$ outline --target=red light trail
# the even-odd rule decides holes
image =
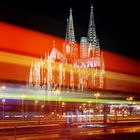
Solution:
[[[51,51],[52,47],[52,43],[54,39],[56,43],[56,48],[60,51],[62,50],[62,46],[64,41],[64,39],[54,36],[30,30],[13,25],[7,23],[1,22],[0,23],[0,54],[1,52],[0,61],[0,79],[8,81],[9,80],[11,81],[26,82],[29,75],[29,67],[33,58],[31,57],[39,58],[44,55],[45,51],[47,53]],[[120,55],[103,50],[104,54],[105,69],[107,70],[105,77],[106,77],[106,84],[105,89],[110,90],[129,92],[134,92],[139,93],[140,91],[140,61],[131,59]],[[110,71],[112,72],[114,73],[110,73]]]

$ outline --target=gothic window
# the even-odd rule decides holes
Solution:
[[[70,54],[70,46],[68,44],[66,47],[66,53],[69,54]]]
[[[94,53],[92,48],[89,48],[88,51],[88,55],[89,59],[91,57],[93,57]]]

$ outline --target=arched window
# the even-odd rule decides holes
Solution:
[[[70,54],[70,46],[68,45],[66,45],[66,53],[69,54]]]
[[[89,48],[88,51],[88,56],[89,58],[94,56],[94,53],[93,48]]]

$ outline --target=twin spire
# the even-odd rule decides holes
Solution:
[[[91,46],[96,46],[97,44],[97,38],[96,34],[95,23],[93,11],[93,5],[91,5],[91,9],[89,22],[88,33],[87,37],[88,39],[89,44],[93,45]]]
[[[90,45],[95,46],[97,45],[97,39],[95,25],[93,10],[93,5],[91,5],[91,9],[89,23],[87,38]],[[65,38],[68,42],[69,41],[73,43],[76,41],[75,38],[74,27],[73,23],[72,8],[70,8],[70,12],[69,17],[67,20],[66,36]]]
[[[75,41],[75,35],[74,30],[73,19],[72,12],[72,8],[70,8],[70,12],[69,19],[67,19],[67,23],[66,34],[66,40],[71,42],[74,43]]]

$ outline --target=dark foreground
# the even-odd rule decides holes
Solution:
[[[43,124],[38,124],[34,122],[33,121],[30,125],[29,122],[25,125],[25,122],[24,125],[18,123],[16,126],[8,125],[9,123],[3,127],[3,126],[1,123],[0,130],[0,140],[140,140],[140,124],[138,123],[131,123],[111,124],[106,126],[102,124],[94,124],[90,125],[84,124],[68,125],[55,123],[56,124],[51,123]]]
[[[79,139],[86,140],[140,140],[140,133],[122,133],[118,134],[110,134],[95,136],[96,137],[92,136],[86,136],[81,138],[75,137],[72,139],[76,140],[74,139],[79,140]]]

